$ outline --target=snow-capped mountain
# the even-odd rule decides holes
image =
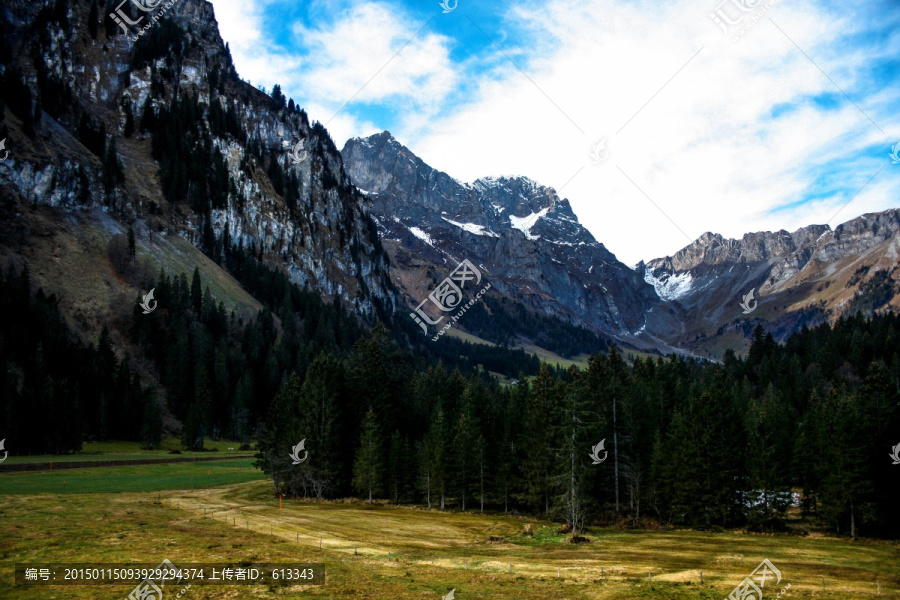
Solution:
[[[642,274],[624,265],[581,225],[567,200],[559,197],[554,190],[524,177],[483,178],[467,185],[427,165],[386,131],[364,139],[350,139],[342,150],[345,168],[352,181],[374,200],[371,213],[377,224],[381,241],[391,258],[391,277],[412,302],[426,297],[429,291],[427,279],[438,281],[462,259],[468,259],[485,272],[495,290],[541,314],[555,316],[640,347],[666,348],[666,343],[647,334],[672,336],[679,324]]]
[[[373,201],[371,212],[391,262],[391,277],[414,307],[460,261],[467,258],[485,272],[496,291],[538,313],[559,317],[639,348],[675,350],[719,358],[726,347],[742,350],[755,324],[761,321],[779,340],[805,324],[816,324],[858,310],[869,312],[900,306],[898,258],[900,251],[900,209],[865,215],[832,229],[825,225],[812,225],[794,231],[748,233],[738,241],[708,232],[674,255],[627,268],[580,224],[568,201],[551,189],[525,177],[484,178],[467,185],[428,165],[386,132],[348,141],[342,152],[346,173]]]

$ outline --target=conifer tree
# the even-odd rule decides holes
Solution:
[[[190,292],[192,306],[196,315],[201,315],[202,301],[202,285],[199,270],[196,266],[195,268],[192,277]]]
[[[381,450],[381,438],[379,433],[374,411],[370,408],[363,421],[359,447],[354,465],[353,486],[360,492],[368,495],[368,503],[372,504],[373,496],[381,491],[383,468]]]
[[[295,495],[299,489],[284,489],[285,478],[297,479],[295,466],[290,458],[291,448],[302,441],[303,437],[300,428],[298,410],[301,395],[299,378],[292,372],[284,380],[269,408],[268,414],[259,436],[255,465],[272,478],[276,494],[284,492]]]

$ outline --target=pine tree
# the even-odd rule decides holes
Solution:
[[[99,8],[97,0],[92,0],[88,17],[88,28],[90,36],[93,40],[97,40],[99,20]]]
[[[334,357],[323,352],[315,359],[307,370],[305,379],[301,388],[298,411],[298,426],[310,449],[310,458],[303,469],[307,483],[318,499],[323,498],[325,494],[338,486],[342,468],[342,439],[340,426],[343,419],[341,408],[345,395],[343,365]]]
[[[422,465],[422,480],[426,490],[429,508],[431,507],[431,493],[439,494],[441,510],[445,509],[448,463],[448,435],[445,416],[442,408],[438,407],[435,410],[424,441]]]
[[[524,477],[527,483],[527,494],[531,503],[542,508],[544,514],[549,514],[554,493],[554,456],[553,449],[561,447],[559,441],[551,436],[557,430],[554,426],[559,417],[560,383],[550,372],[549,368],[545,363],[533,381],[528,399],[530,404],[525,408],[526,420],[522,443],[522,450],[525,454],[525,468]]]
[[[197,316],[201,315],[202,303],[202,285],[198,267],[195,267],[192,278],[191,287],[190,289],[191,301],[194,311]]]
[[[142,449],[153,449],[158,448],[161,442],[162,432],[162,420],[160,406],[154,394],[148,394],[144,402],[141,430]]]
[[[374,412],[370,407],[363,421],[359,447],[354,465],[353,484],[357,491],[368,494],[368,503],[372,504],[373,494],[379,493],[381,489],[383,469],[381,451],[381,440]]]
[[[104,188],[107,194],[110,194],[116,187],[124,182],[124,169],[118,157],[117,147],[115,137],[112,137],[107,145],[103,160],[103,176]]]
[[[296,495],[299,490],[292,488],[284,489],[285,477],[294,478],[296,470],[290,457],[292,447],[303,439],[299,424],[300,383],[296,373],[292,372],[285,378],[269,408],[268,413],[258,439],[256,459],[254,465],[272,478],[275,494],[286,492],[290,495]]]
[[[128,239],[128,244],[129,254],[132,261],[134,261],[136,257],[136,244],[135,235],[133,227],[129,226],[127,237]]]
[[[212,403],[211,391],[209,386],[207,373],[205,367],[199,367],[196,372],[194,401],[188,411],[188,415],[182,427],[182,444],[190,450],[199,450],[203,448],[205,436],[209,433],[210,408]]]
[[[586,491],[585,480],[587,469],[585,463],[586,449],[590,447],[591,434],[596,432],[597,414],[591,407],[592,401],[587,384],[587,379],[573,367],[569,371],[567,388],[561,399],[559,410],[561,418],[553,420],[554,428],[551,438],[558,441],[559,446],[554,448],[556,477],[554,482],[560,493],[556,501],[556,510],[560,512],[573,533],[573,538],[578,536],[583,530],[589,514],[589,502]]]
[[[280,106],[285,106],[285,97],[282,91],[280,84],[274,84],[271,96]]]
[[[747,464],[749,488],[753,491],[750,499],[755,505],[751,510],[751,526],[766,527],[777,524],[773,520],[786,511],[791,501],[789,481],[783,476],[790,471],[790,454],[795,433],[796,414],[770,382],[763,399],[751,400],[746,410],[746,424],[748,444]],[[758,492],[762,492],[762,502],[756,496]]]
[[[477,424],[469,410],[464,410],[460,415],[455,427],[452,449],[454,459],[452,463],[454,472],[455,487],[459,492],[461,510],[465,512],[467,496],[477,463],[472,453],[476,446],[479,435]]]
[[[404,458],[402,450],[403,442],[399,430],[395,430],[395,432],[391,435],[388,456],[388,493],[391,500],[395,503],[399,503],[403,484],[403,478]]]

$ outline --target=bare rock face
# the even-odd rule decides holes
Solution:
[[[672,332],[678,324],[642,276],[619,261],[580,224],[568,201],[559,197],[554,190],[524,177],[506,178],[484,178],[467,185],[425,164],[387,131],[364,139],[350,139],[342,150],[346,170],[355,184],[373,199],[372,211],[383,243],[391,256],[392,274],[411,302],[428,293],[421,287],[422,277],[412,274],[416,269],[453,266],[466,257],[488,275],[495,289],[541,314],[553,315],[631,344],[664,347],[658,339],[649,338],[646,331]]]
[[[214,258],[224,240],[253,249],[264,261],[283,267],[297,284],[309,286],[363,314],[392,313],[398,298],[388,276],[388,261],[369,215],[369,205],[344,172],[342,158],[324,127],[310,124],[305,111],[260,92],[239,78],[219,33],[212,5],[204,0],[179,0],[141,36],[126,35],[104,15],[94,38],[88,21],[90,2],[69,2],[67,15],[50,17],[42,3],[15,0],[4,4],[4,35],[27,86],[45,108],[35,137],[11,130],[9,146],[15,146],[14,158],[0,169],[0,185],[27,203],[54,206],[66,211],[101,208],[121,223],[135,224],[135,230],[181,236]],[[84,122],[105,132],[107,149],[113,139],[124,177],[111,191],[103,182],[104,151],[93,152],[85,146]],[[153,138],[153,120],[178,112],[180,103],[194,104],[177,117],[189,121],[189,133]],[[195,156],[212,156],[208,175],[198,182],[184,166]],[[290,160],[292,146],[303,140],[306,159],[298,164]],[[177,154],[174,147],[188,139],[193,146],[187,153]],[[225,190],[217,200],[204,198],[214,186]],[[52,102],[50,90],[56,90],[62,101]],[[153,23],[150,12],[141,24]]]

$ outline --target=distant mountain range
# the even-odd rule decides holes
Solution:
[[[292,279],[369,321],[403,319],[464,259],[471,261],[491,284],[491,290],[455,328],[493,343],[550,349],[564,356],[601,350],[613,340],[631,349],[720,357],[727,347],[742,349],[755,322],[762,322],[781,339],[800,326],[834,319],[850,311],[870,312],[898,308],[898,210],[859,217],[832,230],[815,225],[794,232],[756,233],[731,241],[710,232],[674,255],[628,267],[582,226],[566,198],[526,177],[486,178],[465,184],[423,162],[387,132],[348,141],[340,153],[326,130],[275,88],[270,96],[240,79],[218,30],[212,5],[204,0],[183,0],[135,41],[95,3],[10,0],[0,12],[0,96],[3,120],[0,129],[8,155],[0,167],[0,262],[30,269],[34,283],[59,296],[62,311],[85,339],[95,339],[106,325],[126,352],[129,338],[122,317],[159,271],[190,274],[196,266],[213,293],[239,314],[255,315],[261,304],[239,285],[223,265],[224,248],[241,248],[260,262],[283,270]],[[138,270],[126,277],[111,267],[130,232]],[[739,305],[752,290],[755,309],[746,315]]]
[[[485,271],[497,292],[533,311],[590,329],[633,348],[683,352],[719,358],[727,345],[741,350],[756,322],[762,322],[781,338],[805,324],[816,324],[855,310],[870,312],[898,306],[898,250],[900,246],[900,210],[862,216],[832,230],[826,225],[813,225],[794,232],[751,233],[736,241],[708,232],[673,256],[656,259],[630,268],[622,263],[580,224],[568,201],[554,191],[527,178],[484,178],[467,185],[428,165],[386,131],[363,139],[349,139],[342,151],[346,171],[354,183],[373,200],[371,211],[383,245],[391,259],[391,277],[411,304],[416,303],[461,260],[468,259]],[[739,305],[752,292],[746,307],[754,309],[746,315]]]
[[[790,233],[786,231],[749,233],[738,241],[708,232],[674,255],[639,264],[638,269],[661,297],[679,306],[683,313],[684,333],[669,341],[684,348],[705,352],[728,345],[739,348],[749,335],[750,324],[760,321],[780,340],[802,326],[816,324],[860,311],[864,314],[900,308],[900,210],[893,209],[878,213],[867,214],[830,229],[827,225],[811,225]],[[756,308],[749,315],[739,306],[744,295],[755,290]]]

